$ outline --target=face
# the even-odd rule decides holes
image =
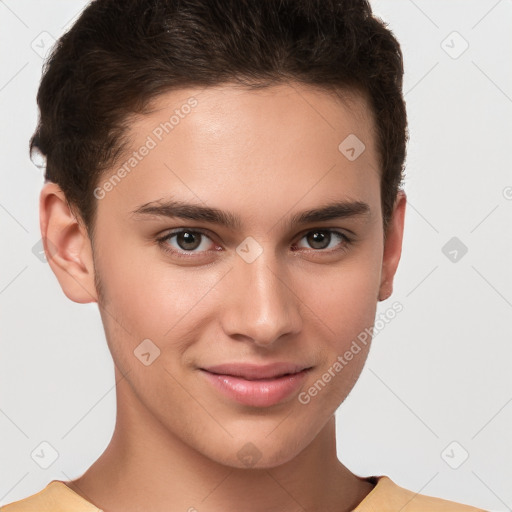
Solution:
[[[285,463],[304,449],[321,431],[353,387],[364,365],[370,344],[357,337],[374,323],[377,301],[385,285],[389,288],[400,255],[400,221],[391,224],[391,234],[384,246],[380,194],[380,179],[372,117],[363,98],[347,93],[344,101],[325,92],[298,85],[280,85],[255,92],[226,85],[213,88],[175,91],[158,97],[149,112],[130,123],[130,146],[126,156],[101,179],[96,190],[98,205],[93,257],[96,285],[101,284],[100,309],[108,343],[116,365],[126,376],[130,392],[172,434],[215,461],[243,468],[248,456],[260,468]],[[224,364],[253,366],[233,368],[212,368]],[[249,373],[254,369],[275,374],[269,380],[264,373]]]

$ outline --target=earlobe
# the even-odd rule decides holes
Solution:
[[[378,300],[381,301],[385,300],[391,296],[393,289],[393,280],[400,260],[402,247],[405,214],[407,198],[404,190],[399,190],[395,203],[392,215],[389,222],[387,235],[384,247],[381,280],[379,291]]]
[[[389,298],[392,292],[392,284],[390,288],[387,282],[382,282],[379,291],[378,298],[378,302],[383,301]]]
[[[39,209],[41,233],[48,262],[66,296],[71,300],[78,303],[98,302],[94,281],[94,268],[91,244],[85,226],[79,222],[71,210],[64,194],[58,185],[50,182],[44,185],[40,195]]]

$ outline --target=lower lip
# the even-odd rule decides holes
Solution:
[[[308,368],[303,371],[293,374],[276,378],[256,380],[247,380],[242,378],[229,375],[222,375],[211,373],[205,370],[201,370],[207,379],[221,392],[226,396],[242,404],[257,407],[267,407],[277,404],[297,391],[303,383],[308,372]]]

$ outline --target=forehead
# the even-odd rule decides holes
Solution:
[[[151,131],[159,141],[170,133],[164,126],[155,126],[159,122],[169,122],[174,134],[180,131],[194,132],[196,139],[200,138],[212,143],[216,140],[222,141],[223,147],[230,140],[252,142],[274,140],[274,145],[299,141],[303,142],[315,136],[324,137],[332,135],[335,143],[341,136],[357,131],[366,144],[372,145],[374,126],[373,114],[365,97],[355,91],[347,89],[331,92],[321,88],[295,83],[288,83],[253,89],[235,84],[225,84],[197,89],[178,90],[162,94],[151,101],[145,115],[137,117],[129,132],[135,137]],[[237,135],[236,139],[231,138],[233,134]]]
[[[326,199],[347,199],[374,202],[379,200],[380,178],[375,141],[373,116],[364,98],[351,91],[343,91],[342,98],[324,90],[297,84],[283,84],[255,90],[230,84],[204,88],[191,88],[167,92],[153,100],[145,114],[136,116],[130,123],[128,135],[130,144],[124,155],[99,183],[100,187],[121,169],[122,178],[109,188],[108,203],[125,212],[134,210],[142,204],[172,197],[210,205],[233,211],[242,209],[260,215],[262,203],[274,205],[274,214],[283,213],[299,201],[304,209]]]

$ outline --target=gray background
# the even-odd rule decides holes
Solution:
[[[392,297],[379,305],[378,315],[398,300],[405,308],[377,334],[360,380],[338,412],[338,454],[343,463],[360,476],[387,474],[398,484],[411,490],[498,511],[512,510],[512,373],[512,326],[512,177],[510,151],[512,144],[512,30],[512,1],[497,0],[381,0],[372,2],[376,13],[389,23],[402,45],[406,64],[405,91],[411,132],[405,187],[409,199],[403,253]],[[97,459],[109,442],[114,427],[115,407],[113,364],[107,348],[96,304],[77,305],[66,298],[50,268],[32,252],[39,241],[38,200],[43,174],[28,158],[27,145],[38,118],[35,100],[45,49],[66,30],[87,2],[67,0],[25,1],[0,0],[0,136],[1,152],[0,225],[2,240],[0,255],[0,506],[39,491],[52,479],[76,479]],[[48,442],[59,457],[52,463],[52,448],[40,443]],[[44,450],[45,460],[30,455]]]

